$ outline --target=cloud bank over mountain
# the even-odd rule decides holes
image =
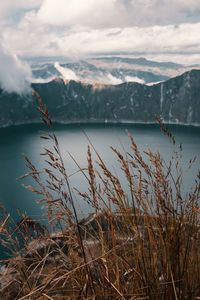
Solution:
[[[13,6],[13,1],[10,0],[5,3],[0,3],[0,16],[1,18],[0,27],[4,40],[17,55],[31,56],[58,55],[78,57],[89,54],[111,52],[117,52],[154,53],[160,55],[161,59],[174,54],[188,54],[188,62],[193,63],[199,61],[200,43],[199,39],[200,23],[199,17],[200,9],[200,2],[195,0],[188,1],[182,0],[67,0],[45,0],[29,1],[19,0]],[[179,56],[180,61],[185,62],[185,57]]]
[[[1,16],[0,28],[4,39],[14,53],[24,56],[72,56],[76,58],[89,54],[114,52],[151,53],[159,56],[161,60],[165,60],[176,53],[176,59],[179,62],[197,63],[200,58],[200,43],[199,39],[200,23],[199,17],[200,9],[200,2],[195,0],[188,1],[182,0],[67,0],[45,0],[29,1],[19,0],[13,6],[13,1],[10,0],[0,5],[0,18]],[[184,55],[188,55],[186,61]]]
[[[31,76],[31,72],[30,67],[26,64],[21,62],[16,55],[12,54],[1,42],[0,45],[0,78],[0,85],[2,89],[8,92],[15,92],[19,94],[26,94],[30,92],[31,91],[30,84]]]
[[[40,7],[38,14],[39,19],[45,23],[58,26],[73,26],[75,25],[86,26],[94,28],[99,28],[128,27],[133,26],[140,27],[158,25],[164,25],[193,22],[199,19],[200,5],[198,1],[194,0],[189,1],[181,0],[115,0],[60,0],[56,1],[52,0],[45,0]]]
[[[3,63],[1,73],[5,72],[5,76],[1,76],[1,81],[4,88],[9,89],[13,81],[13,90],[24,90],[31,71],[14,55],[20,57],[55,56],[64,56],[76,59],[83,58],[89,55],[116,53],[130,54],[138,56],[144,56],[149,59],[163,61],[170,61],[187,64],[198,64],[200,60],[200,42],[199,38],[200,26],[200,1],[192,0],[188,1],[184,0],[70,0],[31,0],[27,1],[23,0],[14,1],[9,0],[0,2],[0,25],[2,44],[8,46],[9,52],[1,47],[1,60],[10,58],[10,76]],[[18,72],[20,76],[12,76]],[[26,81],[21,79],[26,76]]]

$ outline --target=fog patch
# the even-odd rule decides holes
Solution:
[[[78,76],[75,73],[75,72],[70,69],[62,67],[57,61],[56,63],[55,61],[54,66],[60,73],[62,75],[63,79],[68,80],[79,80]]]
[[[21,61],[16,55],[12,53],[3,45],[1,41],[0,42],[0,85],[3,90],[8,92],[9,93],[15,92],[21,95],[23,94],[27,94],[31,92],[30,82],[31,80],[31,71],[30,66],[26,63]]]
[[[126,76],[125,79],[126,82],[136,82],[141,84],[145,84],[145,80],[142,79],[135,76]]]
[[[107,83],[114,85],[121,84],[123,81],[120,79],[112,75],[113,74],[108,74],[107,76],[108,80]]]

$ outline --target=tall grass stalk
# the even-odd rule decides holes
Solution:
[[[81,169],[77,163],[78,171],[82,173],[88,181],[88,191],[78,193],[80,200],[88,202],[94,212],[87,218],[79,220],[77,214],[77,209],[67,171],[60,148],[47,107],[43,103],[38,94],[34,92],[38,102],[42,120],[47,126],[47,131],[41,133],[41,138],[50,142],[49,147],[44,147],[43,152],[47,166],[43,171],[46,175],[36,169],[27,156],[24,156],[29,172],[21,178],[29,176],[36,182],[37,188],[30,186],[25,186],[38,195],[48,218],[49,223],[49,229],[31,239],[24,239],[24,251],[13,252],[13,257],[6,261],[6,266],[1,273],[0,282],[1,288],[0,295],[6,299],[153,299],[171,300],[176,299],[200,299],[200,270],[199,257],[200,253],[199,220],[200,171],[197,175],[193,189],[185,195],[183,191],[183,175],[181,167],[182,147],[177,151],[175,139],[161,120],[157,117],[165,134],[167,134],[174,148],[174,158],[167,163],[158,151],[154,152],[149,148],[142,153],[130,134],[130,150],[122,153],[111,146],[126,182],[122,184],[117,176],[111,172],[91,142],[88,137],[88,165],[87,170]],[[10,234],[6,228],[9,218],[9,214],[1,223],[0,230],[4,237],[4,243],[11,243]],[[91,147],[97,157],[97,161],[93,160]],[[54,227],[54,234],[50,229]]]

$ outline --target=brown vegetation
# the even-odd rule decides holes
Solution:
[[[182,192],[183,176],[180,165],[181,147],[179,152],[174,151],[174,160],[165,163],[159,152],[153,153],[150,148],[142,155],[130,135],[131,150],[122,154],[116,149],[112,148],[115,153],[127,183],[127,187],[122,186],[119,179],[109,170],[100,156],[89,140],[88,153],[88,167],[87,172],[79,168],[88,181],[89,191],[79,194],[83,201],[87,201],[94,210],[94,214],[83,220],[78,220],[77,213],[69,180],[59,146],[47,108],[42,102],[38,94],[34,92],[39,102],[39,108],[43,121],[48,127],[50,132],[42,132],[41,138],[51,141],[49,148],[44,148],[44,154],[48,167],[44,170],[48,178],[43,182],[41,174],[25,155],[29,173],[22,177],[31,176],[37,184],[38,188],[26,186],[40,196],[49,221],[49,227],[59,228],[59,232],[51,233],[51,230],[36,227],[33,221],[25,219],[25,224],[31,224],[35,236],[30,239],[26,229],[21,230],[24,240],[24,250],[17,252],[13,250],[13,257],[6,261],[6,267],[1,267],[0,284],[0,293],[1,299],[129,299],[153,299],[196,299],[200,297],[199,228],[199,220],[200,172],[197,176],[193,190],[184,196]],[[0,229],[3,235],[6,246],[12,248],[17,242],[7,228],[9,215],[2,222]],[[175,140],[164,124],[163,129],[170,139],[173,147]],[[91,152],[91,146],[97,155],[98,161],[94,163]]]

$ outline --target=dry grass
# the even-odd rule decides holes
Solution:
[[[83,220],[79,221],[68,176],[59,146],[47,108],[42,102],[38,94],[34,92],[39,102],[39,109],[43,122],[48,126],[48,132],[42,132],[41,138],[51,141],[49,148],[45,148],[43,153],[48,167],[44,169],[47,179],[43,180],[41,174],[25,155],[29,173],[22,177],[31,176],[37,184],[37,189],[30,186],[26,187],[39,195],[49,220],[49,229],[40,229],[31,221],[24,218],[24,227],[20,227],[25,250],[17,252],[17,241],[7,228],[9,215],[3,219],[0,229],[7,247],[13,248],[13,257],[6,261],[6,267],[1,269],[0,284],[1,288],[0,293],[2,299],[136,299],[198,299],[200,295],[200,281],[199,246],[200,242],[199,229],[199,220],[200,172],[197,176],[193,190],[185,196],[183,192],[183,176],[180,163],[182,152],[182,146],[179,152],[174,150],[174,159],[166,164],[159,152],[153,153],[150,148],[144,153],[140,152],[132,137],[130,135],[130,152],[121,153],[112,147],[127,183],[125,187],[119,180],[108,168],[89,140],[88,153],[88,167],[87,171],[79,169],[88,180],[89,192],[78,194],[83,201],[87,201],[94,210],[94,214]],[[175,140],[164,124],[163,130],[168,136],[174,148]],[[98,157],[97,162],[92,161],[91,146]],[[34,237],[30,238],[30,222],[34,233]],[[57,232],[52,235],[50,228],[57,228]]]

